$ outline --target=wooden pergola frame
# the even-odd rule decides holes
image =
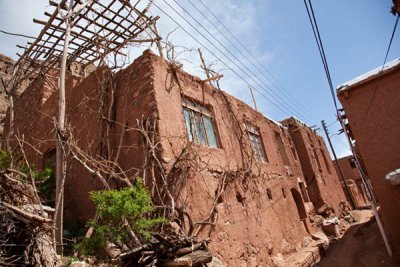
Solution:
[[[67,64],[74,62],[78,62],[86,66],[102,59],[110,53],[123,53],[119,51],[130,43],[137,42],[150,42],[160,39],[153,26],[158,18],[146,15],[147,7],[143,10],[139,10],[137,7],[142,0],[134,0],[135,4],[131,4],[132,0],[109,0],[106,5],[103,0],[94,0],[73,18],[72,23],[75,30],[71,30],[70,46],[68,48]],[[65,34],[65,22],[61,13],[63,11],[67,12],[67,4],[68,0],[62,0],[58,3],[52,0],[49,0],[50,6],[56,7],[53,13],[44,12],[49,19],[45,21],[34,19],[34,22],[43,26],[37,38],[32,42],[28,42],[26,46],[17,46],[24,49],[15,65],[28,71],[22,75],[22,72],[18,71],[15,83],[26,77],[38,72],[45,73],[50,69],[57,68],[61,58]],[[75,0],[72,7],[72,10],[76,9],[86,1]],[[139,39],[140,35],[145,32],[150,36],[144,40]]]

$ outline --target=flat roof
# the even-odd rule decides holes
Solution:
[[[351,88],[357,85],[359,85],[376,78],[379,76],[386,74],[399,67],[400,67],[400,58],[397,58],[387,63],[383,66],[380,66],[368,72],[356,77],[355,78],[344,83],[338,86],[337,87],[337,94],[338,94]]]

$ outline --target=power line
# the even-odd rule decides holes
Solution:
[[[259,79],[257,75],[256,75],[241,61],[228,49],[205,28],[200,22],[196,19],[186,10],[174,0],[175,4],[176,3],[194,20],[206,31],[215,39],[215,41],[227,50],[229,54],[236,58],[233,60],[217,46],[206,36],[200,31],[189,21],[179,12],[165,0],[162,1],[165,3],[177,14],[197,32],[205,39],[225,57],[232,63],[244,74],[255,83],[266,93],[272,98],[284,106],[286,106],[286,109],[296,114],[303,118],[304,117],[292,109],[286,102],[282,100],[279,96],[277,97],[270,92],[263,88],[262,84],[268,88],[270,87]],[[238,62],[248,70],[255,78],[254,78],[245,71],[235,62],[235,60]],[[157,6],[163,13],[167,15],[172,19],[172,17],[163,10],[158,6]],[[264,97],[266,97],[264,94],[260,93],[260,91],[256,90],[258,93]],[[193,39],[200,43],[197,39],[192,36]],[[174,20],[182,29],[183,27]],[[279,108],[281,111],[283,109]],[[283,113],[287,114],[286,112]],[[273,103],[275,107],[275,104]]]
[[[240,40],[236,38],[229,28],[227,28],[221,20],[207,7],[202,0],[199,0],[203,6],[208,12],[213,17],[218,21],[220,25],[222,25],[225,30],[225,32],[220,30],[210,18],[210,17],[205,14],[194,4],[192,0],[189,0],[189,2],[204,18],[208,20],[215,29],[238,51],[248,62],[254,66],[257,71],[270,83],[281,92],[285,97],[299,108],[308,115],[311,115],[301,102],[299,101],[292,95],[289,92],[263,65],[247,48]],[[228,32],[233,39],[242,47],[240,48],[224,33]],[[248,56],[244,55],[242,49],[247,52]],[[271,78],[268,78],[265,74],[265,72],[268,73]],[[260,67],[265,70],[263,72]],[[272,81],[275,80],[276,82]]]
[[[242,69],[233,61],[222,51],[201,32],[189,22],[186,18],[167,2],[164,0],[163,1],[172,9],[204,38],[216,48],[222,54],[232,62],[244,73],[251,79],[258,84],[263,91],[265,92],[277,101],[286,106],[287,109],[304,119],[306,117],[299,113],[295,110],[282,99],[278,96],[275,96],[274,92],[264,81],[260,80],[258,76],[234,54],[220,41],[212,34],[188,11],[181,5],[175,0],[172,0],[186,13],[205,31],[221,46],[238,62],[252,75],[257,79],[255,80]],[[267,88],[271,90],[271,92],[268,91],[260,85],[260,83]]]
[[[312,28],[314,35],[318,48],[320,56],[324,66],[324,70],[327,78],[331,93],[332,98],[334,103],[335,109],[338,110],[338,108],[334,90],[332,81],[325,52],[321,38],[318,26],[314,12],[312,5],[311,0],[308,0],[308,5],[306,0],[304,0],[304,2],[307,12]]]
[[[153,1],[153,5],[157,8],[174,22],[187,34],[198,43],[206,50],[230,70],[243,81],[248,85],[252,85],[237,72],[224,61],[218,56],[210,50],[210,49],[197,39],[187,30],[183,27],[170,15],[161,8],[154,2]],[[272,101],[256,88],[253,89],[256,91],[268,101],[278,109],[284,114],[288,116],[290,116],[289,114],[278,105],[276,104]]]
[[[368,104],[367,109],[364,116],[362,121],[361,122],[360,126],[361,128],[366,120],[366,119],[372,106],[372,104],[376,95],[377,90],[380,84],[381,80],[380,78],[382,77],[384,68],[387,61],[387,60],[395,34],[399,20],[399,15],[398,13],[395,23],[387,49],[384,60],[382,66],[381,71],[380,69],[379,75],[376,86],[375,85],[373,93],[370,99]]]

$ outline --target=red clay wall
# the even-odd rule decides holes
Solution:
[[[77,78],[70,78],[67,83],[66,94],[66,123],[72,126],[70,130],[80,148],[94,157],[108,155],[115,160],[118,148],[121,144],[120,154],[117,160],[125,170],[140,166],[143,162],[143,152],[139,145],[139,135],[134,131],[128,131],[132,127],[136,127],[136,119],[152,115],[155,111],[155,104],[151,93],[152,89],[151,70],[148,58],[139,58],[127,68],[112,76],[111,72],[103,68],[97,70],[81,81]],[[26,153],[31,163],[41,168],[48,154],[55,150],[55,130],[53,118],[57,118],[57,106],[58,96],[49,82],[38,78],[24,93],[15,100],[15,128],[14,133],[20,137],[24,136],[25,140],[34,146],[35,150],[25,145]],[[87,220],[93,217],[94,211],[92,203],[87,196],[90,191],[104,189],[96,178],[86,170],[75,160],[68,156],[67,161],[67,174],[65,188],[64,218],[67,229],[71,228],[82,227]],[[105,139],[108,135],[110,140],[110,151],[108,151]],[[126,132],[123,139],[120,138],[124,124]],[[111,108],[111,91],[114,87],[113,104]],[[112,123],[107,120],[109,109],[111,114]],[[110,131],[106,133],[106,126],[110,122]],[[51,84],[58,84],[55,80]],[[8,132],[8,124],[5,131]]]
[[[389,172],[400,167],[400,119],[400,90],[399,84],[400,78],[400,69],[398,69],[384,75],[379,79],[374,79],[358,86],[355,86],[338,94],[338,97],[345,111],[350,124],[350,128],[355,138],[361,156],[375,192],[379,200],[381,207],[380,211],[385,226],[391,239],[394,248],[399,252],[400,248],[400,187],[391,185],[384,180],[385,175]]]
[[[301,122],[294,118],[288,118],[281,123],[288,126],[289,132],[293,139],[298,152],[301,164],[308,187],[310,197],[317,211],[324,203],[334,207],[337,215],[340,201],[346,199],[340,183],[339,177],[337,176],[328,151],[324,141],[322,137]]]
[[[306,213],[312,207],[312,203],[304,203],[299,185],[305,181],[294,143],[286,128],[268,119],[242,102],[201,82],[198,78],[178,70],[175,74],[168,64],[150,52],[146,52],[131,65],[113,76],[107,69],[99,69],[83,81],[71,81],[67,90],[67,122],[71,124],[72,132],[80,147],[94,155],[108,155],[113,159],[120,147],[120,155],[117,160],[123,169],[140,168],[143,162],[142,142],[137,132],[129,130],[137,126],[137,120],[148,117],[157,118],[157,131],[162,146],[157,150],[166,169],[170,169],[183,148],[190,147],[192,155],[197,155],[200,160],[199,166],[186,169],[183,176],[178,174],[170,179],[171,189],[177,199],[176,205],[190,213],[195,222],[203,222],[214,211],[211,220],[215,225],[206,224],[198,234],[204,238],[208,236],[212,239],[210,249],[229,266],[244,264],[272,265],[272,258],[278,253],[286,254],[300,248],[305,238],[309,236],[305,227],[311,227]],[[16,121],[16,134],[23,135],[43,153],[55,148],[53,118],[57,112],[57,95],[53,94],[42,106],[44,95],[51,91],[42,80],[38,81],[17,100]],[[73,159],[68,158],[65,200],[65,221],[84,221],[93,216],[93,208],[88,198],[88,191],[103,189],[99,182]],[[219,148],[211,148],[189,143],[182,108],[182,95],[194,99],[211,107],[221,144]],[[244,128],[244,121],[250,121],[258,127],[268,161],[262,162],[254,160]],[[44,157],[27,148],[29,160],[41,167]],[[216,193],[224,173],[231,173],[224,181],[225,190],[215,204]],[[104,142],[104,136],[109,136],[111,141],[109,150]],[[281,136],[283,147],[278,146],[276,136]],[[110,123],[109,134],[104,128]],[[288,160],[282,159],[284,150]],[[111,121],[105,119],[111,113]],[[125,128],[125,136],[120,138]],[[133,169],[130,174],[135,175]]]
[[[219,173],[238,170],[250,165],[254,175],[246,180],[238,178],[229,183],[216,207],[217,215],[215,226],[204,227],[200,236],[209,235],[212,241],[210,247],[213,253],[220,256],[227,266],[237,266],[254,262],[261,266],[271,265],[271,257],[279,253],[287,253],[300,246],[303,239],[308,234],[300,218],[290,189],[300,192],[298,180],[304,181],[299,161],[294,158],[290,137],[286,129],[273,122],[240,101],[203,83],[199,79],[181,71],[176,72],[177,81],[171,81],[173,76],[171,68],[157,57],[153,56],[155,72],[155,95],[159,113],[159,133],[165,139],[162,143],[164,161],[168,164],[188,143],[182,106],[182,95],[200,102],[211,107],[221,144],[220,148],[211,148],[194,144],[190,147],[207,163],[201,172],[191,171],[177,193],[178,199],[177,205],[181,206],[185,204],[194,221],[202,221],[211,211],[220,180]],[[245,119],[258,126],[269,162],[258,162],[251,158],[246,147],[247,142],[243,127]],[[275,138],[275,132],[281,135],[290,164],[285,166],[280,156]],[[267,189],[271,189],[272,201],[267,197]],[[246,145],[241,148],[241,141]]]
[[[354,160],[352,156],[349,156],[338,159],[338,161],[345,179],[347,182],[350,189],[352,193],[353,200],[355,201],[356,208],[362,208],[367,205],[368,201],[359,171],[358,170],[355,165],[351,165],[351,160]],[[340,178],[340,173],[337,165],[335,161],[333,161],[334,166],[337,174]],[[345,194],[347,199],[350,204],[352,201],[348,195],[349,194]],[[346,193],[346,189],[344,188],[344,192]],[[344,186],[343,182],[342,184],[343,188]]]

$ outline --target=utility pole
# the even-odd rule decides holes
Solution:
[[[343,182],[347,192],[350,198],[352,203],[351,203],[354,209],[356,208],[355,201],[346,181],[342,170],[337,158],[336,153],[333,147],[326,124],[324,120],[321,121],[321,122],[327,139],[331,149],[333,155],[337,166],[340,174],[340,176]]]

